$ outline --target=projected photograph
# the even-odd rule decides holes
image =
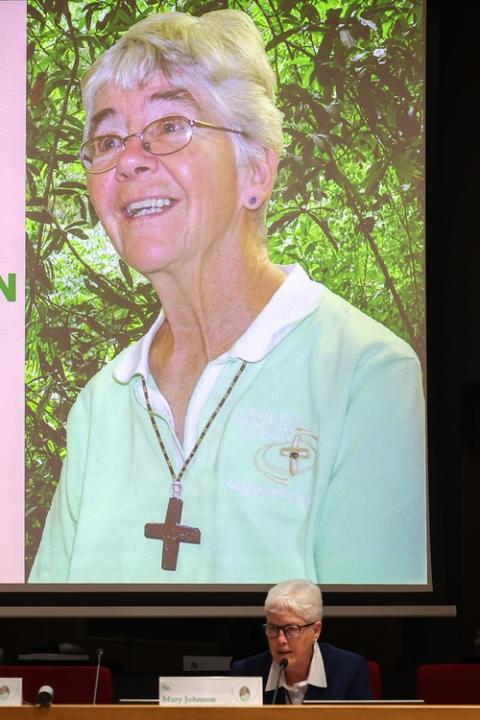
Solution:
[[[25,569],[25,580],[34,588],[42,584],[272,584],[291,577],[307,578],[326,587],[429,587],[425,443],[424,212],[424,3],[373,0],[257,1],[29,0],[27,8]]]

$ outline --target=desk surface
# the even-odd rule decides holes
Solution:
[[[376,704],[367,705],[275,706],[268,706],[253,708],[228,708],[218,707],[200,708],[196,707],[168,708],[158,706],[120,705],[98,705],[94,707],[86,705],[58,705],[40,709],[30,706],[0,708],[0,720],[166,720],[224,720],[227,715],[229,720],[290,720],[295,713],[299,720],[480,720],[480,705],[445,705],[441,706],[429,705]]]

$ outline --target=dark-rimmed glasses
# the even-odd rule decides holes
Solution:
[[[83,168],[89,173],[96,174],[107,172],[115,167],[127,141],[132,138],[138,137],[146,151],[152,154],[161,156],[175,153],[187,146],[193,136],[193,128],[205,128],[243,135],[242,131],[215,125],[202,121],[192,120],[182,116],[165,116],[150,123],[140,132],[131,134],[124,137],[114,134],[107,134],[91,138],[81,146],[79,154]]]
[[[270,638],[277,638],[281,630],[287,639],[295,639],[299,637],[302,629],[312,626],[316,623],[314,622],[302,625],[290,624],[284,626],[280,626],[270,623],[266,623],[261,626],[266,636]]]

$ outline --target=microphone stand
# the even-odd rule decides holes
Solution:
[[[99,648],[97,651],[97,665],[95,679],[95,683],[93,696],[93,700],[92,704],[94,705],[96,704],[96,700],[98,687],[100,668],[102,655],[103,655],[103,649]]]
[[[282,673],[287,666],[288,664],[288,658],[284,658],[280,661],[279,665],[280,669],[278,675],[275,689],[272,701],[272,705],[276,704],[276,701],[279,688],[280,681]]]

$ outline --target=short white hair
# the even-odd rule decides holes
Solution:
[[[127,90],[146,82],[154,71],[160,70],[173,85],[186,82],[193,90],[200,86],[209,95],[222,118],[229,127],[244,131],[245,135],[233,135],[239,164],[263,158],[262,146],[271,149],[279,156],[283,148],[282,115],[275,104],[275,76],[269,64],[261,34],[251,19],[242,11],[225,9],[206,13],[198,17],[179,12],[169,12],[152,15],[135,24],[108,50],[98,58],[82,79],[82,93],[86,114],[85,138],[88,134],[96,93],[107,83],[114,83]]]
[[[307,580],[301,579],[294,579],[282,582],[272,587],[269,591],[266,598],[264,607],[266,613],[278,613],[289,612],[298,616],[304,619],[306,623],[312,623],[321,620],[323,615],[323,609],[322,594],[319,586]]]

